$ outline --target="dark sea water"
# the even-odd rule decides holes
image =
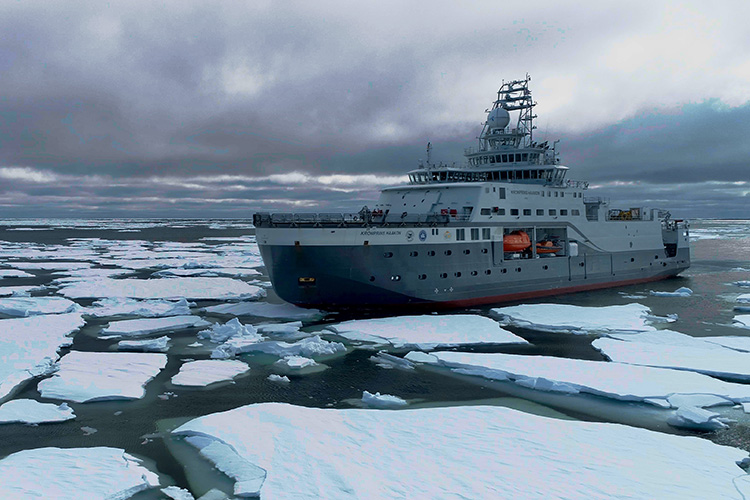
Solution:
[[[219,473],[207,471],[203,480],[192,479],[172,453],[177,445],[161,432],[194,417],[260,402],[282,402],[315,407],[352,408],[365,391],[395,394],[410,401],[410,406],[470,404],[496,404],[544,415],[586,420],[621,422],[679,434],[688,434],[643,416],[655,410],[590,396],[571,397],[530,390],[506,382],[482,382],[429,369],[410,371],[380,369],[369,359],[375,352],[359,348],[324,362],[331,368],[317,373],[293,376],[290,385],[280,385],[267,380],[273,359],[260,355],[241,355],[251,367],[250,373],[231,382],[203,388],[176,387],[169,382],[185,359],[208,359],[208,353],[193,354],[184,346],[196,340],[197,328],[167,332],[173,341],[166,368],[146,386],[146,396],[140,400],[69,403],[77,417],[67,422],[34,426],[15,424],[0,425],[0,458],[18,451],[43,447],[116,447],[151,461],[154,468],[197,496],[203,494],[213,480],[218,487],[231,490],[231,483]],[[732,327],[734,298],[744,291],[731,283],[750,279],[750,221],[699,221],[692,222],[692,266],[679,277],[658,282],[533,300],[525,303],[554,303],[593,307],[637,302],[649,307],[656,316],[676,314],[679,319],[668,328],[694,336],[750,335],[750,330]],[[64,254],[78,238],[99,238],[103,240],[142,240],[145,247],[154,242],[199,243],[205,252],[233,242],[205,238],[241,238],[255,233],[248,221],[158,220],[87,221],[52,220],[0,221],[0,247],[22,249],[17,257],[0,257],[0,266],[10,267],[24,259],[23,251],[52,249],[59,255],[42,260],[76,260]],[[481,351],[553,356],[604,361],[605,357],[591,346],[592,336],[554,334],[519,328],[508,328],[532,345],[499,347]],[[63,356],[69,350],[109,352],[116,341],[102,341],[96,335],[112,318],[87,318],[86,326],[75,334],[73,345],[60,351]],[[735,413],[731,416],[739,420],[726,431],[696,434],[708,439],[750,449],[750,423]],[[29,270],[35,277],[0,279],[0,286],[51,285],[31,295],[56,295],[58,287],[50,282],[62,276],[46,270]],[[326,323],[390,314],[382,310],[333,314],[318,322],[305,322],[306,331]],[[38,378],[25,383],[11,398],[28,398],[46,402],[37,391]],[[690,297],[657,297],[649,294],[649,290],[670,291],[686,286],[694,292]],[[216,301],[198,301],[192,311],[216,323],[230,319],[208,316],[198,310]],[[469,312],[489,316],[490,307],[438,312],[442,314]],[[157,269],[144,269],[133,272],[132,277],[148,277]],[[255,283],[268,281],[266,274],[250,278],[235,278]],[[241,316],[242,323],[258,324],[269,320]],[[140,493],[137,498],[159,498],[158,492]],[[265,301],[280,303],[270,288]],[[83,306],[91,305],[92,299],[76,300]]]

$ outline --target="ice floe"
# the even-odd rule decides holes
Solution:
[[[490,314],[499,320],[502,325],[509,325],[543,331],[582,334],[614,332],[635,332],[652,330],[649,307],[632,302],[631,304],[599,307],[587,307],[559,304],[528,304],[492,309]]]
[[[237,376],[250,370],[249,366],[244,362],[236,360],[200,360],[184,363],[180,368],[179,373],[172,377],[172,384],[184,386],[205,386],[217,382],[230,380]]]
[[[139,399],[145,395],[145,385],[163,369],[167,362],[167,355],[158,353],[143,353],[93,352],[71,351],[58,361],[59,369],[52,377],[39,382],[38,389],[41,395],[46,398],[83,402],[113,399]]]
[[[149,352],[167,352],[169,348],[169,342],[170,338],[167,336],[163,336],[155,339],[133,340],[123,340],[118,342],[117,346],[118,350],[129,350]]]
[[[722,381],[700,373],[629,364],[561,358],[546,356],[523,356],[495,353],[491,354],[451,352],[439,352],[428,354],[412,351],[405,357],[411,361],[441,366],[459,374],[481,377],[492,380],[508,380],[522,386],[537,390],[572,394],[586,393],[624,401],[636,401],[666,408],[712,406],[719,404],[734,404],[750,401],[750,386]]]
[[[68,298],[90,298],[109,297],[151,299],[183,298],[199,300],[204,299],[217,300],[262,298],[266,292],[260,288],[241,281],[228,278],[168,278],[143,280],[130,278],[122,279],[116,279],[104,278],[92,281],[78,282],[65,285],[61,288],[60,293]]]
[[[46,286],[25,285],[23,286],[10,286],[0,287],[0,296],[28,296],[31,292],[44,290]]]
[[[246,337],[251,337],[257,340],[262,340],[262,336],[258,335],[255,329],[252,325],[243,325],[236,317],[224,324],[214,324],[208,329],[198,332],[198,337],[208,339],[212,342],[217,343],[221,343],[226,341],[231,338],[239,336]]]
[[[286,384],[290,383],[290,379],[286,376],[282,376],[277,374],[270,374],[267,378],[269,381],[277,383]]]
[[[736,297],[736,301],[739,303],[743,303],[750,304],[750,293],[746,294],[741,294]]]
[[[110,322],[106,328],[102,330],[100,336],[104,339],[124,337],[134,337],[151,335],[157,333],[182,329],[208,326],[210,323],[197,316],[189,315],[183,316],[173,316],[158,318],[152,318],[125,320]]]
[[[407,401],[397,396],[386,394],[381,394],[379,391],[373,394],[367,391],[363,391],[363,395],[361,400],[364,405],[370,408],[386,409],[401,408],[407,405]]]
[[[614,424],[570,421],[542,417],[502,407],[479,406],[415,409],[388,412],[358,409],[345,410],[306,408],[277,403],[251,405],[194,419],[176,429],[173,434],[183,435],[206,456],[235,481],[235,496],[259,495],[263,498],[286,498],[292,490],[297,498],[487,498],[493,497],[528,498],[530,492],[541,498],[743,498],[734,481],[747,475],[736,465],[747,458],[747,452],[693,437],[677,436]],[[623,467],[623,457],[638,467]],[[214,454],[202,452],[215,444]]]
[[[0,298],[0,315],[19,317],[52,314],[62,314],[77,311],[81,309],[76,303],[68,299],[61,297],[45,297],[6,297]]]
[[[750,328],[750,314],[744,314],[742,315],[736,315],[733,319],[734,325],[732,326],[735,326],[743,328]]]
[[[168,486],[159,490],[169,498],[173,500],[195,500],[194,496],[188,491],[182,488],[175,486]]]
[[[293,355],[291,356],[287,356],[275,362],[273,366],[284,373],[296,373],[300,374],[311,373],[327,369],[327,366],[316,362],[315,360],[303,356]]]
[[[275,304],[264,302],[241,302],[233,303],[221,304],[204,308],[207,313],[223,315],[242,316],[252,316],[268,318],[304,320],[313,321],[318,320],[325,316],[325,313],[317,309],[304,309],[288,303],[282,304]]]
[[[204,268],[202,269],[165,269],[154,273],[154,276],[164,277],[165,276],[178,276],[182,277],[189,276],[210,276],[233,277],[248,277],[261,275],[260,272],[253,268]]]
[[[0,269],[0,279],[11,278],[17,278],[34,277],[34,275],[24,271],[13,269]]]
[[[122,499],[129,498],[138,492],[159,486],[158,476],[143,465],[142,461],[120,449],[107,447],[81,448],[58,448],[48,447],[21,451],[10,455],[0,460],[0,497],[7,500],[37,498],[62,500],[97,499]]]
[[[241,352],[261,352],[281,357],[296,356],[310,357],[317,356],[328,356],[346,352],[346,348],[343,343],[335,342],[330,342],[323,339],[317,335],[307,337],[293,343],[289,343],[282,341],[272,341],[268,340],[255,342],[247,345],[242,348]]]
[[[68,335],[82,327],[85,323],[81,315],[77,313],[35,316],[26,318],[0,319],[0,390],[0,402],[5,398],[21,383],[36,376],[50,374],[54,369],[54,363],[58,358],[58,348],[71,345],[73,341]]]
[[[685,287],[681,287],[676,290],[672,292],[659,291],[655,291],[651,290],[649,294],[653,296],[666,297],[686,297],[691,296],[694,292],[689,288]]]
[[[502,328],[494,321],[488,318],[476,315],[422,315],[420,316],[405,316],[360,320],[353,320],[327,326],[326,329],[340,336],[351,340],[383,346],[389,345],[398,349],[420,349],[427,350],[439,347],[480,344],[526,344],[527,341]]]
[[[750,281],[744,280],[740,281],[737,281],[732,283],[736,286],[737,286],[745,288],[750,288]],[[0,278],[2,276],[0,273]],[[1,274],[2,271],[0,271]]]
[[[378,366],[385,369],[389,369],[414,370],[414,363],[406,359],[383,352],[379,352],[379,353],[370,357],[369,360],[376,364]]]
[[[598,338],[591,344],[614,362],[660,367],[691,371],[738,380],[750,380],[750,353],[723,346],[713,337],[708,340],[668,330],[657,330],[635,334],[611,334],[606,338]]]
[[[746,352],[750,352],[750,336],[715,336],[711,337],[700,337],[700,340],[716,344],[739,351]]]
[[[160,299],[142,300],[138,300],[126,298],[105,298],[96,301],[89,307],[83,309],[84,315],[96,317],[131,316],[154,317],[190,315],[190,306],[193,305],[183,298],[177,301],[172,301]]]
[[[30,399],[18,399],[9,401],[0,406],[0,424],[12,423],[38,424],[42,423],[61,422],[75,418],[75,413],[65,402],[59,405],[48,403],[43,403]]]
[[[88,268],[92,267],[93,264],[86,262],[79,262],[81,261],[73,262],[52,261],[48,262],[6,262],[6,265],[10,266],[16,269],[35,270],[70,270]]]

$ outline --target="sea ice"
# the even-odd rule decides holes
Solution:
[[[327,329],[342,337],[352,340],[375,344],[381,346],[389,345],[398,349],[419,349],[426,350],[450,346],[484,344],[526,344],[527,341],[502,328],[494,321],[488,318],[476,315],[424,315],[420,316],[403,316],[362,320],[353,320],[327,326]]]
[[[75,413],[65,402],[60,405],[47,403],[43,403],[30,399],[18,399],[9,401],[0,406],[0,424],[9,423],[16,423],[35,424],[57,422],[61,422],[75,418]]]
[[[281,359],[273,364],[279,368],[284,369],[288,372],[293,371],[301,371],[305,369],[312,368],[320,366],[313,359],[301,356],[294,355],[292,356],[288,356]]]
[[[189,315],[184,316],[172,316],[168,317],[125,320],[110,322],[106,328],[101,331],[101,338],[105,339],[121,337],[134,337],[151,335],[151,334],[182,329],[208,326],[210,323],[197,316]]]
[[[6,297],[0,298],[0,315],[19,317],[34,316],[32,315],[63,314],[77,311],[81,308],[76,303],[68,299],[61,297]]]
[[[154,276],[164,277],[165,276],[179,276],[183,277],[188,276],[211,276],[234,277],[248,277],[261,275],[261,273],[255,269],[251,268],[203,268],[199,269],[165,269],[154,273]]]
[[[34,275],[24,271],[13,269],[0,269],[0,279],[11,278],[15,278],[34,277]]]
[[[243,348],[240,352],[261,352],[281,357],[296,356],[300,356],[307,357],[333,355],[339,353],[346,352],[346,347],[342,343],[323,340],[319,335],[304,338],[294,343],[289,343],[281,341],[261,341],[249,344]]]
[[[11,267],[18,269],[35,270],[72,270],[92,267],[92,264],[87,262],[73,262],[54,261],[50,262],[6,262],[6,265],[13,266]]]
[[[119,341],[117,345],[118,350],[131,350],[149,352],[167,352],[169,348],[169,342],[170,338],[167,336],[163,336],[155,339],[135,340],[127,340]]]
[[[401,408],[407,405],[407,401],[397,396],[386,394],[381,394],[379,391],[374,394],[367,391],[363,391],[362,402],[365,406],[372,408],[384,409]]]
[[[287,498],[291,490],[297,499],[340,498],[527,498],[531,495],[540,498],[743,498],[734,481],[746,475],[736,464],[748,458],[747,452],[693,437],[676,436],[616,424],[570,421],[548,418],[501,407],[483,406],[413,409],[387,412],[359,409],[324,409],[299,407],[275,402],[251,405],[194,419],[176,429],[173,434],[199,438],[193,444],[203,450],[211,441],[223,447],[222,452],[208,456],[220,469],[232,471],[232,464],[250,463],[254,468],[238,467],[248,475],[236,477],[235,495],[259,495],[263,498]]]
[[[59,360],[59,370],[52,377],[39,382],[38,389],[41,395],[46,398],[83,402],[113,399],[139,399],[145,395],[145,385],[163,369],[167,362],[167,355],[158,353],[135,353],[71,351]]]
[[[136,279],[116,279],[104,278],[92,281],[72,283],[62,287],[59,293],[70,298],[87,298],[112,297],[177,299],[182,298],[199,300],[204,299],[216,300],[237,299],[256,299],[265,296],[265,290],[241,281],[228,278],[188,278]]]
[[[703,408],[687,406],[689,407],[679,407],[676,411],[674,415],[667,420],[669,424],[675,427],[699,430],[704,430],[708,431],[721,429],[728,427],[720,419],[721,415]]]
[[[0,498],[7,500],[24,500],[30,498],[39,498],[60,500],[103,499],[119,500],[129,498],[138,492],[159,486],[159,480],[157,475],[143,466],[142,461],[120,449],[107,447],[81,448],[60,448],[46,447],[16,452],[0,460]]]
[[[290,379],[286,376],[283,376],[275,374],[270,374],[267,378],[269,381],[277,383],[286,384],[290,383]]]
[[[700,337],[700,340],[720,345],[732,349],[743,352],[750,352],[750,336],[715,336],[713,337]]]
[[[741,303],[750,303],[750,293],[748,294],[741,294],[736,297],[736,302]]]
[[[492,380],[509,380],[525,387],[545,391],[571,393],[582,392],[624,401],[639,401],[665,407],[664,402],[691,406],[703,404],[714,406],[723,399],[726,404],[750,401],[750,386],[722,381],[702,374],[684,371],[612,362],[593,361],[543,356],[528,356],[494,353],[490,354],[454,352],[438,352],[430,354],[411,352],[405,357],[411,361],[443,366],[457,373],[481,377]]]
[[[406,359],[389,354],[385,352],[380,352],[372,356],[368,359],[373,362],[378,366],[385,369],[389,369],[414,370],[414,363]]]
[[[205,308],[207,313],[223,315],[242,316],[253,316],[257,317],[302,320],[313,321],[318,320],[325,316],[325,313],[317,309],[305,309],[287,303],[283,304],[273,304],[265,302],[241,302],[233,303],[221,304]]]
[[[180,488],[176,486],[169,486],[159,490],[166,496],[173,500],[195,500],[194,496],[188,491],[184,489]]]
[[[262,336],[257,335],[255,328],[251,325],[243,325],[236,317],[224,324],[214,324],[208,329],[198,332],[198,337],[208,339],[212,342],[217,343],[221,343],[226,341],[231,338],[238,336],[249,337],[254,337],[257,341],[262,340]]]
[[[45,286],[24,285],[22,286],[10,286],[0,287],[0,296],[27,296],[33,291],[40,291],[45,289]]]
[[[745,314],[743,315],[736,315],[733,319],[734,324],[733,326],[741,327],[742,328],[750,328],[750,314]]]
[[[740,287],[745,287],[750,288],[750,281],[737,281],[733,283],[733,284]]]
[[[236,376],[246,372],[250,369],[246,363],[236,360],[200,360],[184,363],[180,368],[179,373],[172,377],[172,384],[184,386],[205,386],[217,382],[230,380]]]
[[[652,296],[667,297],[687,297],[692,295],[693,291],[689,288],[681,287],[673,292],[655,291],[651,290],[650,293]]]
[[[21,383],[35,376],[51,373],[54,369],[54,363],[58,358],[58,349],[72,344],[72,339],[67,336],[82,327],[86,323],[78,312],[58,315],[43,315],[24,318],[17,318],[0,320],[0,390],[0,402],[4,399]]]
[[[719,345],[714,336],[710,341],[667,330],[659,330],[636,334],[616,335],[597,339],[592,343],[593,347],[600,351],[608,358],[615,362],[692,371],[738,380],[750,380],[750,353],[740,351]]]
[[[529,304],[491,309],[491,315],[497,318],[503,326],[509,325],[543,331],[582,334],[614,332],[634,332],[645,331],[654,329],[649,323],[650,308],[640,304],[632,303],[630,304],[599,307],[587,307],[559,304]]]

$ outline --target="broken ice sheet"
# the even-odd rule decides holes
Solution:
[[[263,289],[246,283],[242,281],[229,278],[215,278],[185,277],[187,278],[135,279],[119,279],[103,278],[91,281],[73,283],[64,285],[60,290],[61,295],[71,298],[91,298],[110,297],[152,299],[178,299],[182,298],[200,300],[255,299],[264,297],[266,293]]]
[[[127,453],[122,449],[106,447],[82,448],[69,448],[65,449],[49,447],[21,451],[10,455],[0,460],[0,498],[9,500],[16,499],[39,498],[60,500],[101,499],[122,499],[129,498],[138,492],[159,486],[159,476],[144,466],[142,461]]]
[[[649,293],[653,296],[664,297],[686,297],[691,296],[694,292],[689,288],[685,287],[681,287],[676,290],[672,292],[660,291],[654,291],[652,289]]]
[[[152,318],[125,320],[110,322],[106,328],[102,330],[100,337],[104,339],[127,337],[132,337],[145,336],[168,331],[173,331],[182,329],[202,327],[210,325],[210,323],[197,316],[189,315],[184,316],[172,316],[160,318]]]
[[[635,332],[653,330],[649,317],[651,311],[648,307],[635,303],[631,304],[599,307],[588,307],[560,304],[529,304],[491,309],[491,315],[499,320],[502,325],[508,325],[542,331],[581,334],[616,332]]]
[[[34,277],[34,275],[24,271],[12,269],[0,269],[0,279],[11,278],[19,278]]]
[[[316,309],[304,309],[288,303],[280,304],[273,304],[266,302],[241,302],[233,303],[221,304],[205,308],[205,312],[213,314],[237,316],[251,316],[268,318],[315,321],[322,319],[326,313]]]
[[[44,290],[46,287],[42,285],[24,285],[22,286],[4,286],[0,287],[0,296],[28,296],[32,292]]]
[[[379,392],[371,393],[367,391],[363,391],[363,395],[361,401],[366,407],[380,409],[386,409],[401,408],[407,405],[407,401],[397,396],[386,394],[382,394]]]
[[[117,345],[118,350],[122,350],[150,352],[167,352],[169,349],[169,342],[170,338],[167,336],[163,336],[155,339],[133,340],[127,340],[119,341]]]
[[[527,344],[527,341],[500,327],[496,321],[477,315],[422,315],[420,316],[403,316],[362,320],[353,320],[326,326],[326,329],[340,336],[351,340],[374,344],[378,346],[391,346],[398,349],[419,349],[426,350],[450,346],[484,344]]]
[[[59,314],[74,312],[82,309],[76,303],[68,299],[60,297],[43,296],[45,297],[4,297],[0,298],[0,315],[19,317],[23,317],[36,315]]]
[[[175,301],[159,299],[139,300],[124,298],[104,298],[94,302],[91,307],[83,308],[84,315],[98,317],[125,316],[155,317],[189,315],[190,313],[190,306],[196,304],[188,302],[185,298]]]
[[[60,422],[76,418],[73,410],[65,403],[59,404],[43,403],[30,399],[19,399],[12,400],[0,405],[0,424],[9,423],[16,423],[35,424],[56,422]]]
[[[213,383],[231,380],[235,377],[250,370],[250,368],[246,363],[236,360],[200,360],[184,363],[180,368],[179,373],[172,377],[172,384],[184,386],[206,386]]]
[[[495,497],[526,498],[531,490],[541,498],[742,498],[733,481],[745,474],[736,464],[747,458],[747,452],[692,437],[675,436],[616,424],[559,420],[494,406],[467,406],[391,411],[320,409],[265,402],[190,420],[172,433],[198,439],[190,443],[202,450],[214,443],[221,449],[204,455],[236,480],[234,494],[239,495],[259,495],[263,498],[286,498],[291,490],[297,498],[491,498]],[[623,457],[637,466],[623,468]]]
[[[82,402],[116,399],[139,399],[145,395],[145,385],[163,369],[167,362],[167,355],[158,353],[143,353],[93,352],[71,351],[59,360],[59,370],[51,377],[38,383],[38,391],[45,398]]]
[[[68,336],[83,326],[85,322],[80,314],[76,313],[55,315],[43,315],[24,318],[0,319],[0,390],[0,401],[7,397],[18,385],[35,376],[51,373],[54,368],[54,363],[58,358],[58,350],[62,347],[72,345],[72,339]]]

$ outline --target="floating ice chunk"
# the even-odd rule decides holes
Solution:
[[[164,277],[165,276],[208,276],[235,277],[248,277],[261,275],[261,273],[255,269],[251,268],[236,268],[229,267],[225,268],[214,268],[192,269],[165,269],[154,273],[154,276]]]
[[[71,262],[54,261],[50,262],[6,262],[6,264],[17,269],[35,270],[72,270],[92,267],[92,264],[88,262]]]
[[[45,286],[25,285],[23,286],[12,286],[0,287],[0,296],[27,296],[33,291],[40,291],[45,289]]]
[[[161,318],[155,318],[124,320],[112,322],[101,332],[101,338],[105,339],[123,337],[134,337],[151,335],[151,334],[188,328],[203,327],[209,325],[210,323],[197,316],[187,315],[189,316],[173,316]]]
[[[8,297],[0,298],[0,315],[19,317],[23,317],[44,314],[63,314],[77,311],[81,308],[74,302],[68,299],[61,297],[48,297]]]
[[[130,350],[152,352],[167,352],[169,348],[169,342],[170,338],[167,336],[163,336],[156,339],[134,340],[124,340],[118,342],[117,347],[120,350]]]
[[[745,314],[747,315],[736,315],[733,319],[734,325],[732,326],[735,326],[743,328],[750,328],[750,314]]]
[[[287,356],[277,361],[274,365],[280,368],[285,369],[289,371],[299,371],[308,368],[313,368],[319,366],[317,362],[312,359],[301,356]]]
[[[22,451],[9,455],[0,461],[0,498],[9,500],[14,499],[40,498],[62,500],[95,499],[122,499],[129,498],[138,492],[159,486],[158,476],[142,465],[142,461],[120,449],[105,447],[64,449],[49,447]]]
[[[50,378],[41,381],[37,386],[41,395],[46,398],[83,402],[113,399],[139,399],[145,395],[145,385],[163,369],[167,362],[167,355],[157,353],[142,353],[92,352],[72,351],[59,360],[59,370]]]
[[[0,269],[0,279],[11,278],[34,277],[34,275],[20,270],[12,269]]]
[[[34,424],[66,421],[75,418],[73,410],[65,403],[58,405],[47,403],[43,403],[30,399],[18,399],[9,401],[0,406],[0,423],[17,423]]]
[[[174,431],[178,435],[195,436],[227,446],[238,457],[267,473],[259,491],[262,498],[286,498],[292,490],[298,499],[338,498],[485,498],[501,496],[509,498],[529,497],[529,490],[541,498],[724,498],[741,499],[733,481],[744,474],[736,464],[748,457],[747,452],[692,437],[677,436],[615,424],[569,421],[542,417],[502,407],[480,406],[414,409],[387,412],[358,409],[337,410],[300,407],[276,403],[251,405],[191,420]],[[623,455],[637,468],[623,467]],[[225,459],[219,455],[214,460],[223,464]],[[497,458],[499,449],[505,459]],[[313,435],[316,439],[299,439]]]
[[[346,351],[346,347],[341,343],[337,342],[331,342],[324,340],[316,334],[315,336],[305,338],[295,343],[289,343],[281,341],[265,341],[254,343],[245,347],[241,352],[261,352],[282,357],[295,356],[301,356],[306,357],[332,355]]]
[[[222,381],[230,380],[238,375],[247,372],[250,368],[246,363],[236,360],[200,360],[184,363],[180,368],[180,372],[171,378],[174,385],[191,386],[203,386]]]
[[[748,294],[741,294],[736,297],[736,302],[741,303],[750,303],[750,293]]]
[[[665,297],[687,297],[692,295],[693,291],[689,288],[681,287],[673,292],[657,291],[650,290],[650,295],[654,296]]]
[[[325,316],[325,313],[317,309],[305,309],[287,303],[283,304],[273,304],[265,302],[238,302],[240,303],[221,304],[205,308],[207,313],[224,315],[241,316],[253,316],[267,318],[278,318],[313,321],[318,320]]]
[[[271,335],[285,337],[294,337],[300,335],[302,336],[294,340],[297,340],[309,334],[299,333],[303,325],[301,321],[296,321],[292,322],[286,323],[262,324],[256,326],[258,332]]]
[[[707,431],[722,429],[728,426],[719,420],[720,414],[702,408],[686,406],[678,408],[676,412],[666,421],[671,425],[675,427],[696,430],[709,430]]]
[[[88,282],[79,282],[66,285],[61,288],[60,293],[68,298],[96,298],[100,297],[141,298],[174,298],[222,300],[231,299],[256,299],[265,296],[265,290],[241,281],[228,278],[188,278],[151,279],[147,280],[135,279],[116,279],[104,278]]]
[[[640,304],[632,303],[631,304],[600,307],[587,307],[559,304],[524,304],[516,306],[491,309],[491,315],[499,320],[502,325],[509,325],[543,331],[582,334],[609,332],[640,332],[654,329],[649,323],[650,308]]]
[[[733,283],[733,284],[737,286],[742,287],[750,288],[750,281],[737,281]]]
[[[396,396],[387,394],[381,394],[379,391],[374,394],[367,391],[363,391],[362,402],[366,407],[383,409],[394,408],[400,408],[405,406],[408,404],[406,400]]]
[[[723,397],[711,394],[675,394],[667,396],[667,400],[672,407],[696,407],[705,408],[724,405],[734,405],[733,401]]]
[[[408,348],[427,350],[439,347],[479,344],[527,344],[525,340],[502,328],[494,321],[485,317],[474,315],[424,315],[420,316],[404,316],[362,320],[352,320],[328,326],[327,329],[347,339],[382,345],[390,345],[397,349]]]
[[[23,382],[38,375],[45,375],[54,371],[54,363],[58,358],[58,349],[72,344],[72,339],[67,336],[82,327],[86,323],[78,312],[58,315],[43,315],[24,318],[4,319],[0,321],[0,391],[0,401],[9,395],[13,389]]]
[[[207,437],[195,436],[187,436],[186,440],[201,451],[199,453],[215,464],[219,470],[235,480],[234,495],[241,497],[251,496],[256,497],[260,496],[260,489],[266,477],[266,471],[243,458],[230,445]]]
[[[286,384],[290,383],[290,380],[287,376],[283,376],[275,374],[270,374],[267,378],[268,380],[272,382]]]
[[[414,370],[414,363],[406,359],[391,355],[385,352],[379,352],[379,353],[368,358],[378,366],[385,369],[389,369]]]
[[[173,500],[195,500],[194,496],[188,491],[182,488],[175,486],[169,486],[159,490],[163,493],[168,497]]]
[[[492,380],[511,380],[527,387],[546,391],[583,392],[625,401],[651,402],[650,399],[656,398],[664,400],[681,395],[689,396],[688,402],[693,405],[701,401],[708,401],[713,405],[719,398],[733,402],[749,401],[750,395],[750,386],[722,381],[699,373],[617,363],[560,358],[548,356],[528,356],[494,353],[490,354],[453,352],[435,352],[428,357],[412,352],[406,356],[408,360],[442,366],[464,374],[478,376]],[[698,395],[714,396],[699,399]]]
[[[600,351],[608,358],[615,362],[692,371],[739,380],[750,380],[750,353],[742,352],[718,345],[715,340],[711,342],[667,330],[660,330],[641,334],[613,335],[608,338],[599,338],[592,343],[593,347]]]
[[[183,298],[177,301],[172,301],[159,299],[145,300],[137,300],[126,298],[104,298],[94,302],[92,306],[84,309],[84,314],[96,317],[127,316],[156,317],[169,316],[190,315],[190,306],[193,305]]]
[[[243,325],[236,317],[224,324],[214,324],[208,329],[199,332],[197,337],[209,339],[213,343],[222,343],[233,337],[239,336],[256,338],[259,342],[263,338],[258,334],[252,325]]]

